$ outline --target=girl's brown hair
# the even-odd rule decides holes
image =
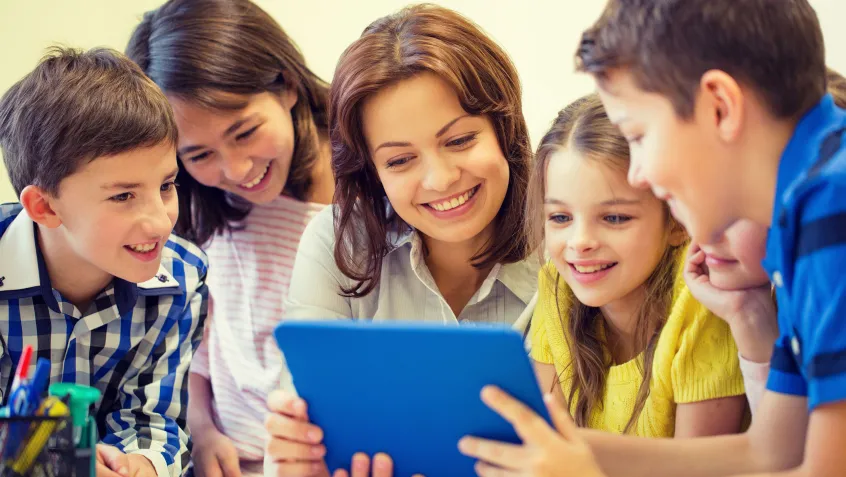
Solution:
[[[533,243],[540,244],[544,231],[544,198],[547,185],[546,172],[551,155],[560,149],[571,148],[589,160],[603,161],[625,173],[629,165],[629,148],[626,141],[610,121],[598,96],[593,94],[576,101],[560,111],[550,130],[540,142],[529,186],[528,213]],[[572,383],[567,399],[577,425],[586,426],[593,410],[602,405],[606,377],[612,364],[604,331],[604,321],[600,310],[580,303],[569,287],[564,286],[559,275],[555,281],[555,293],[572,361],[569,367]],[[668,246],[654,271],[647,280],[645,298],[637,316],[635,349],[643,350],[643,359],[637,358],[643,381],[638,391],[633,413],[625,427],[625,434],[633,429],[649,395],[653,360],[658,337],[668,315],[673,296],[673,287],[676,270],[675,264],[682,247]],[[665,207],[668,233],[678,227]],[[568,316],[563,316],[561,308],[562,301],[568,308]]]
[[[307,68],[303,57],[295,44],[269,15],[249,0],[170,0],[157,9],[147,12],[131,36],[126,52],[165,93],[214,110],[239,110],[247,105],[247,96],[266,92],[277,93],[294,89],[298,100],[292,111],[295,137],[295,146],[285,191],[296,199],[304,200],[311,184],[311,171],[319,153],[319,136],[327,134],[328,120],[326,112],[328,85]],[[217,233],[237,229],[251,209],[250,203],[218,188],[203,186],[187,173],[180,163],[179,180],[180,215],[174,231],[197,244],[204,244]]]
[[[332,163],[336,181],[335,201],[338,209],[335,219],[335,260],[340,270],[355,282],[350,288],[341,290],[345,296],[360,297],[368,294],[379,284],[383,258],[392,248],[389,232],[406,230],[409,226],[387,207],[386,196],[371,159],[361,127],[361,109],[366,99],[388,86],[426,72],[435,74],[453,87],[464,110],[473,115],[486,115],[491,118],[499,145],[510,167],[509,188],[496,219],[497,235],[473,259],[473,266],[482,268],[498,263],[517,262],[527,257],[529,250],[524,218],[526,188],[531,159],[531,153],[526,124],[522,114],[521,91],[516,69],[504,51],[470,21],[453,11],[432,5],[417,5],[377,20],[342,54],[337,66],[330,95],[330,117],[333,158]]]

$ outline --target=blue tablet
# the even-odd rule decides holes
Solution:
[[[395,477],[406,477],[420,472],[428,477],[451,476],[475,476],[473,460],[458,453],[457,444],[461,436],[472,435],[515,443],[520,441],[510,424],[483,404],[479,393],[486,384],[497,385],[525,403],[549,421],[546,409],[520,334],[510,328],[495,326],[450,326],[402,322],[342,321],[328,320],[318,322],[286,321],[276,327],[275,336],[289,366],[298,394],[308,403],[310,420],[324,429],[328,469],[349,468],[352,456],[357,452],[390,454],[395,462]]]

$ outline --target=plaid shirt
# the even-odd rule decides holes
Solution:
[[[163,249],[161,265],[155,278],[136,285],[117,278],[95,298],[84,314],[52,288],[35,234],[36,226],[18,204],[0,205],[0,365],[0,399],[8,394],[16,364],[26,343],[33,346],[35,356],[51,359],[51,382],[70,382],[97,387],[103,396],[97,407],[96,419],[102,443],[115,446],[127,453],[139,453],[150,459],[159,476],[180,476],[190,460],[189,439],[186,429],[187,382],[190,359],[200,342],[208,304],[207,288],[204,282],[207,270],[207,258],[199,248],[173,235]]]

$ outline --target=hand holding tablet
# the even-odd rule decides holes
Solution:
[[[473,476],[474,460],[458,452],[458,440],[467,435],[516,444],[521,442],[511,425],[483,404],[479,396],[483,387],[492,384],[506,390],[548,422],[548,416],[520,334],[508,328],[492,326],[450,327],[417,323],[332,321],[310,322],[291,321],[280,324],[276,330],[276,338],[284,354],[298,392],[308,405],[307,416],[288,429],[298,436],[308,436],[311,431],[320,434],[329,472],[348,467],[353,455],[385,453],[393,457],[395,476],[428,475]],[[312,452],[318,441],[296,449]]]

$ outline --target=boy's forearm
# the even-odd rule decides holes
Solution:
[[[755,458],[754,450],[749,444],[749,440],[746,434],[688,439],[652,439],[624,436],[592,430],[584,430],[583,435],[590,445],[603,471],[610,477],[677,477],[683,475],[687,477],[727,477],[742,473],[758,472],[765,470],[765,466]]]

